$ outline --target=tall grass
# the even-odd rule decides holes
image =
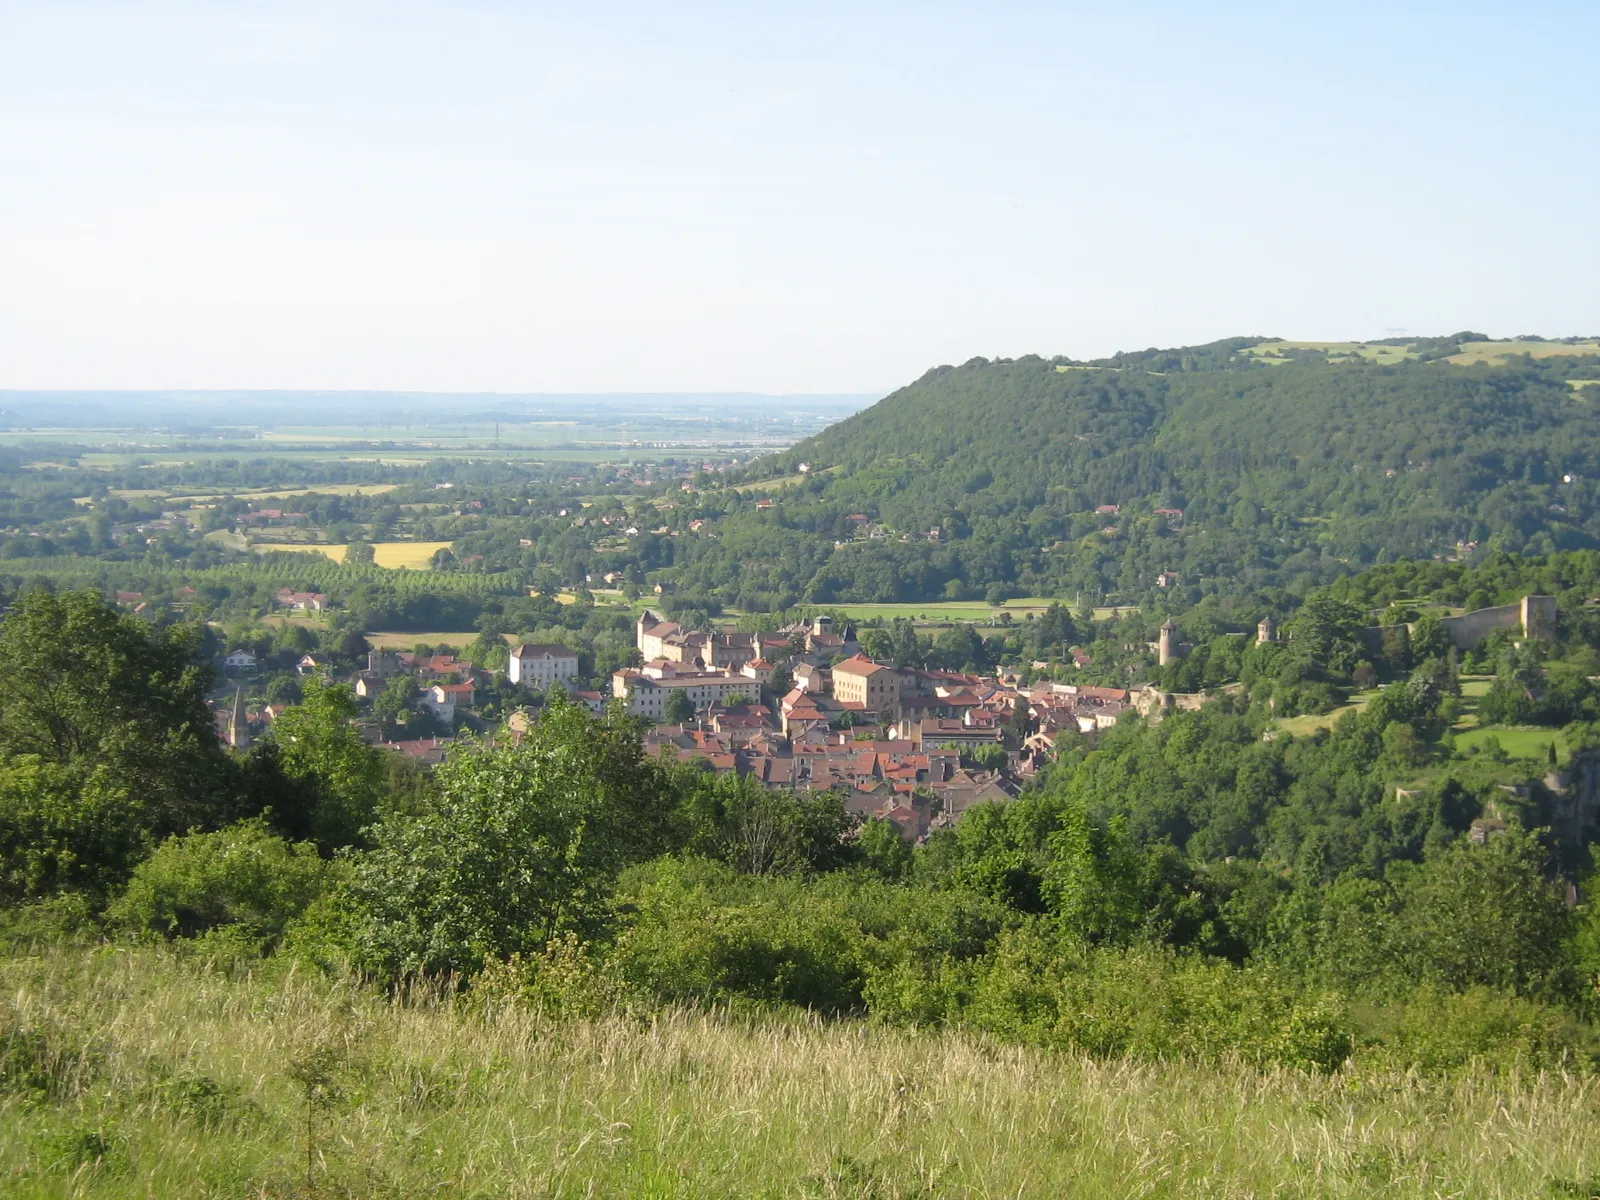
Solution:
[[[966,1036],[901,1033],[865,1025],[679,1011],[559,1022],[519,1008],[485,1012],[443,993],[419,993],[397,1000],[270,962],[250,972],[155,950],[54,948],[0,962],[0,1193],[7,1196],[900,1197],[1600,1196],[1600,1148],[1593,1139],[1600,1089],[1591,1078],[1466,1073],[1444,1078],[1350,1070],[1329,1076],[1172,1064],[1106,1063],[999,1046]]]

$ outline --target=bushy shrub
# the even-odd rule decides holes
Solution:
[[[583,707],[554,698],[521,743],[459,748],[436,773],[437,788],[411,813],[392,810],[372,832],[373,849],[353,856],[341,929],[353,964],[387,981],[421,975],[475,975],[489,959],[537,955],[551,941],[571,930],[590,937],[602,931],[609,914],[608,898],[622,868],[662,852],[673,797],[660,764],[644,758],[636,722],[614,711],[595,721]]]
[[[876,1013],[892,1018],[940,1010],[945,1022],[979,1029],[1002,1038],[1107,1057],[1236,1059],[1254,1064],[1334,1070],[1347,1058],[1353,1045],[1340,1003],[1330,997],[1305,994],[1265,970],[1237,968],[1225,963],[1152,945],[1130,949],[1094,948],[1054,936],[1044,922],[1003,934],[993,954],[968,964],[946,964],[919,996],[902,966],[874,979],[867,993]]]
[[[834,1013],[860,1008],[870,950],[868,941],[842,901],[813,890],[797,879],[744,877],[724,865],[702,860],[662,859],[636,871],[627,880],[618,898],[631,910],[630,924],[617,938],[611,963],[618,977],[640,992],[663,1000],[721,1004],[744,1000],[789,1004]]]
[[[1518,1068],[1535,1071],[1550,1068],[1593,1070],[1600,1062],[1600,1034],[1558,1009],[1480,986],[1455,994],[1424,986],[1393,1006],[1356,1009],[1357,1024],[1367,1042],[1360,1055],[1362,1060],[1405,1069],[1415,1068],[1431,1072],[1446,1071],[1477,1063],[1503,1070]]]
[[[310,843],[289,843],[270,833],[258,819],[211,833],[197,833],[168,839],[136,868],[127,888],[106,911],[109,921],[127,928],[172,937],[194,937],[223,926],[237,926],[245,935],[273,939],[316,898],[326,884],[329,868]]]

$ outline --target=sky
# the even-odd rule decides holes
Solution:
[[[672,3],[114,3],[0,0],[0,388],[229,388],[820,393],[888,391],[940,363],[1032,353],[1081,357],[1244,334],[1334,340],[1477,329],[1496,336],[1600,334],[1600,3],[1237,3]]]

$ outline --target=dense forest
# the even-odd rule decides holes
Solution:
[[[1306,353],[1272,367],[1238,352],[1253,340],[1238,340],[1084,364],[1034,357],[936,368],[876,405],[740,475],[743,492],[708,495],[706,515],[725,516],[718,542],[685,542],[673,562],[681,584],[747,607],[769,607],[763,600],[872,601],[980,597],[990,593],[1083,596],[1134,603],[1180,593],[1193,603],[1208,594],[1306,588],[1393,559],[1468,556],[1480,547],[1536,554],[1595,545],[1600,536],[1595,480],[1600,473],[1600,431],[1588,390],[1570,382],[1600,377],[1600,358],[1568,356],[1464,367],[1424,356],[1389,366]]]

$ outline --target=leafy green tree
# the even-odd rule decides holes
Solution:
[[[505,671],[509,663],[509,647],[501,633],[486,631],[481,633],[469,646],[466,657],[473,666],[490,671]]]
[[[858,836],[858,845],[868,866],[890,881],[903,879],[911,870],[914,854],[913,849],[893,823],[885,820],[874,819],[868,821],[862,826]]]
[[[376,829],[373,849],[352,859],[350,950],[357,964],[390,980],[419,974],[474,973],[487,958],[537,954],[551,939],[568,930],[591,934],[606,918],[606,900],[621,868],[664,850],[674,805],[663,767],[645,758],[636,721],[617,711],[592,720],[586,709],[553,696],[521,744],[458,749],[436,773],[437,791],[411,813],[390,812]]]
[[[695,706],[683,689],[673,689],[664,704],[664,720],[669,724],[685,724],[695,719]]]
[[[1313,596],[1303,607],[1289,627],[1292,649],[1301,660],[1340,673],[1348,673],[1362,656],[1364,651],[1359,632],[1367,623],[1365,616],[1358,608],[1324,593]]]
[[[360,710],[349,686],[307,680],[303,703],[284,712],[274,723],[272,733],[281,770],[288,779],[310,789],[317,797],[307,834],[326,850],[353,844],[360,840],[361,830],[377,817],[387,793],[386,771],[379,751],[368,745],[351,722]]]
[[[359,537],[353,538],[347,543],[344,562],[351,565],[372,565],[375,560],[375,549],[371,542]]]
[[[1543,870],[1549,854],[1534,835],[1513,828],[1491,838],[1482,846],[1463,841],[1426,863],[1400,890],[1402,913],[1396,938],[1397,966],[1409,979],[1430,981],[1451,991],[1486,986],[1523,995],[1557,995],[1566,990],[1566,943],[1572,929],[1572,917],[1557,886],[1547,879]]]
[[[101,888],[121,877],[141,853],[140,840],[220,823],[236,815],[238,784],[220,747],[205,697],[210,673],[194,658],[200,634],[188,625],[158,629],[115,611],[93,592],[56,594],[36,589],[26,594],[0,627],[0,855],[12,894],[36,894],[59,887]]]

